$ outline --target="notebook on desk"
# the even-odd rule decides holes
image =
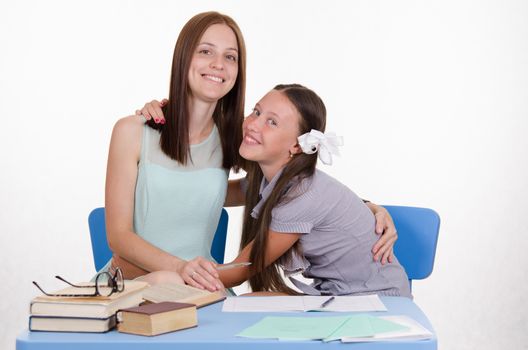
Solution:
[[[373,295],[353,296],[335,296],[331,303],[324,306],[322,305],[330,298],[327,296],[278,296],[262,297],[258,296],[232,297],[228,297],[224,302],[222,312],[298,312],[317,311],[340,312],[362,312],[387,311],[386,307],[377,295]]]

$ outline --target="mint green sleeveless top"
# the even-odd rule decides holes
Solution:
[[[225,199],[227,190],[228,170],[222,168],[222,148],[218,128],[214,126],[212,132],[202,143],[190,146],[190,157],[188,164],[184,166],[163,153],[160,146],[160,132],[144,125],[141,152],[135,194],[134,221],[134,231],[148,242],[169,253],[186,260],[201,256],[212,260],[210,249]]]

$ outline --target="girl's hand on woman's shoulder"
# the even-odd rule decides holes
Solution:
[[[212,292],[225,289],[222,283],[219,279],[219,275],[216,269],[216,264],[202,257],[197,257],[180,265],[177,272],[178,272],[185,282],[187,284],[200,289],[206,289]]]
[[[135,114],[139,116],[144,116],[147,121],[153,119],[156,124],[165,124],[165,118],[162,109],[168,102],[167,98],[161,101],[153,100],[145,104],[141,110],[136,110]]]
[[[383,207],[370,202],[366,204],[374,214],[376,222],[375,231],[380,237],[373,247],[372,250],[374,260],[379,261],[383,264],[394,262],[394,253],[393,248],[397,238],[397,232],[391,216],[387,210]]]

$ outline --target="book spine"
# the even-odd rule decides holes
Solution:
[[[58,330],[56,329],[52,330],[46,329],[35,329],[33,325],[33,319],[54,319],[77,320],[88,320],[103,321],[107,321],[107,328],[102,332],[107,332],[115,327],[117,323],[115,315],[105,318],[99,318],[77,317],[72,317],[50,316],[37,316],[31,315],[29,318],[28,328],[30,331],[59,332],[71,332],[94,333],[101,333],[101,330],[87,330],[77,329],[73,330],[67,329]]]

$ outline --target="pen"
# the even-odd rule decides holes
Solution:
[[[321,304],[320,308],[323,308],[327,306],[334,300],[336,299],[334,298],[336,297],[332,296]]]
[[[239,267],[248,266],[252,264],[251,262],[240,262],[242,263],[237,263],[222,265],[217,267],[216,269],[219,270],[226,270]]]

